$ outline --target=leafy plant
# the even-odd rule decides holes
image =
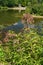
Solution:
[[[6,65],[10,63],[12,65],[43,65],[43,36],[38,35],[34,30],[29,30],[29,31],[25,29],[24,30],[24,31],[19,33],[15,36],[16,37],[12,39],[14,40],[10,39],[8,40],[12,40],[8,42],[4,44],[4,43],[0,45],[0,62],[4,62],[4,65]],[[9,31],[9,33],[16,34],[12,31]]]

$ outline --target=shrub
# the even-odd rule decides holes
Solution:
[[[24,31],[19,33],[13,39],[11,38],[11,39],[9,39],[9,42],[6,43],[4,43],[0,45],[0,51],[2,52],[0,53],[0,57],[2,57],[2,58],[0,58],[0,62],[4,62],[4,65],[6,65],[7,63],[10,63],[11,65],[43,65],[43,36],[38,35],[36,32],[33,31],[33,30],[29,30],[29,31],[25,29]],[[14,34],[14,32],[11,32],[12,33]],[[10,31],[9,32],[10,32]]]

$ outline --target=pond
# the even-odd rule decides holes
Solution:
[[[19,11],[9,10],[5,11],[0,11],[0,24],[12,24],[20,20],[21,17],[24,11],[23,10],[20,14]]]
[[[2,11],[0,9],[0,29],[5,27],[6,26],[12,25],[16,22],[19,22],[21,19],[24,12],[25,14],[25,11],[20,11],[22,12],[12,10],[8,10],[4,11],[6,10]],[[35,28],[37,28],[38,32],[39,32],[43,33],[43,19],[34,19],[35,23]],[[20,22],[20,24],[21,24],[21,23]],[[2,26],[1,27],[1,25],[2,25]]]
[[[32,28],[32,31],[31,29],[29,33],[27,30],[25,30],[21,33],[20,34],[16,34],[14,33],[16,32],[10,30],[15,30],[18,32],[19,29],[19,32],[22,27],[23,29],[23,24],[21,22],[21,18],[23,17],[21,17],[24,12],[23,10],[20,14],[18,11],[9,10],[7,11],[0,11],[0,30],[4,29],[2,30],[4,31],[5,30],[9,30],[11,31],[7,31],[10,33],[10,37],[8,33],[6,35],[5,32],[2,32],[0,35],[0,65],[43,65],[43,19],[34,19],[35,23],[28,26]]]

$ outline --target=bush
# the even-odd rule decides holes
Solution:
[[[11,38],[9,39],[9,42],[6,43],[0,44],[0,51],[2,52],[0,53],[0,62],[4,62],[4,65],[6,65],[6,63],[10,63],[11,65],[43,65],[43,36],[38,35],[36,32],[34,32],[34,30],[29,30],[29,31],[26,29],[23,32],[20,32],[20,33],[16,34],[16,36],[13,39]],[[11,32],[12,34],[15,34],[14,32],[13,33]],[[9,32],[10,33],[10,32]]]

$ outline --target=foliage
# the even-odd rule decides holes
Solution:
[[[9,33],[16,34],[16,36],[12,38],[9,38],[9,42],[0,44],[0,64],[2,62],[5,64],[3,65],[8,65],[12,64],[10,65],[43,65],[43,36],[38,35],[34,30],[30,30],[26,29],[25,30],[17,34],[16,33],[12,31],[8,31]],[[9,64],[9,63],[10,63],[10,64]]]
[[[19,6],[20,3],[22,7],[23,6],[27,6],[26,12],[32,13],[33,15],[33,13],[36,14],[43,15],[43,0],[33,0],[35,1],[31,0],[0,0],[0,4],[1,8],[4,7],[10,7]]]

